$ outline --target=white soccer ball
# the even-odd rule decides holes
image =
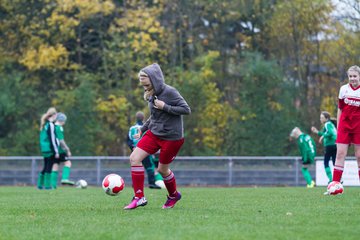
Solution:
[[[340,182],[334,181],[330,183],[327,188],[328,194],[333,195],[342,194],[344,192],[344,188],[342,184]]]
[[[80,180],[78,180],[75,185],[77,187],[75,188],[79,188],[83,189],[87,188],[88,185],[86,181],[82,179]]]
[[[103,179],[102,186],[106,194],[113,196],[117,195],[123,190],[125,185],[123,180],[122,177],[116,174],[109,174]]]

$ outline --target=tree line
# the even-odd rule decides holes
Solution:
[[[191,106],[192,115],[184,117],[186,141],[180,155],[281,155],[296,154],[296,147],[288,139],[290,130],[295,126],[299,126],[306,132],[310,132],[310,125],[319,125],[319,116],[321,109],[336,114],[338,88],[347,81],[346,70],[351,65],[360,64],[359,11],[354,0],[340,0],[351,12],[347,13],[336,12],[336,5],[326,0],[251,0],[199,0],[193,1],[140,0],[1,0],[0,8],[0,155],[40,155],[38,143],[40,117],[51,105],[68,115],[68,120],[65,126],[65,136],[75,155],[125,155],[130,153],[125,144],[128,129],[134,122],[135,111],[143,110],[148,117],[147,105],[142,98],[143,89],[139,85],[137,74],[140,69],[154,62],[159,63],[163,69],[166,83],[177,88]]]

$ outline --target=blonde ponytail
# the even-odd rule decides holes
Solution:
[[[49,120],[47,119],[57,113],[56,109],[53,107],[52,107],[48,109],[46,113],[42,115],[41,120],[40,127],[40,131],[42,130],[46,122],[46,120]]]

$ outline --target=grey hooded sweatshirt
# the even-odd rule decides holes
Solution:
[[[178,140],[184,137],[183,120],[182,115],[189,115],[191,112],[191,110],[187,103],[177,90],[175,88],[168,85],[164,83],[164,77],[161,69],[158,64],[155,63],[142,69],[141,71],[145,72],[149,77],[155,92],[154,96],[150,97],[148,104],[150,111],[150,116],[144,124],[141,129],[142,132],[149,130],[155,135],[161,139],[168,140]],[[162,110],[154,107],[154,100],[157,99],[165,102],[164,108]]]

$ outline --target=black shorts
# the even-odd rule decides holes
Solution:
[[[64,162],[68,160],[66,154],[64,153],[62,153],[60,154],[58,159],[56,158],[54,158],[54,163],[61,164],[59,163]]]

